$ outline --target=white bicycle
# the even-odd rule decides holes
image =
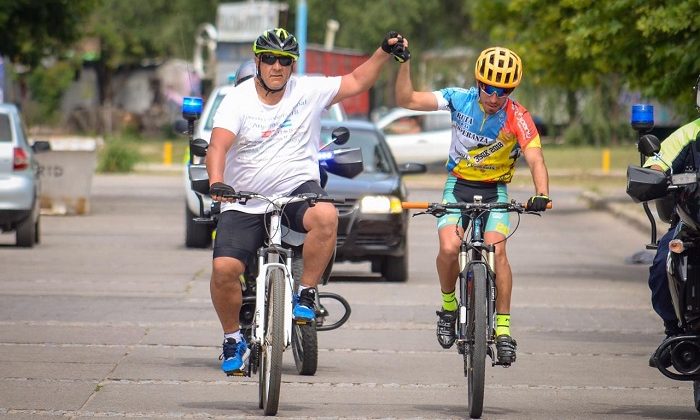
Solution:
[[[251,357],[246,377],[259,372],[259,407],[264,410],[265,415],[276,415],[278,408],[282,370],[282,358],[284,350],[289,347],[292,341],[292,331],[296,327],[292,313],[292,296],[296,283],[293,276],[294,256],[293,249],[282,242],[283,235],[282,214],[285,206],[293,203],[306,202],[311,206],[319,202],[344,203],[344,200],[310,193],[287,196],[268,197],[257,193],[241,191],[224,197],[236,199],[243,204],[252,199],[262,200],[269,203],[271,210],[268,214],[267,230],[268,242],[259,248],[257,254],[258,264],[254,287],[255,304],[250,327],[242,329],[251,347]],[[316,325],[309,325],[311,329]]]

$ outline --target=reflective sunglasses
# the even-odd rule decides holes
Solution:
[[[290,66],[293,62],[293,58],[286,56],[281,56],[270,54],[261,54],[260,57],[262,62],[268,65],[274,65],[279,60],[280,65],[285,67]]]
[[[494,94],[499,98],[506,97],[512,93],[513,88],[502,88],[496,87],[482,83],[480,83],[479,86],[481,91],[488,96],[493,96]]]

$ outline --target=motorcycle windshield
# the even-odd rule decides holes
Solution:
[[[669,183],[667,175],[663,172],[653,169],[647,168],[643,168],[636,166],[629,166],[627,172],[627,184],[626,193],[636,202],[641,202],[656,199],[665,196],[668,191],[668,187]]]

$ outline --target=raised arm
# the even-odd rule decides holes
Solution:
[[[396,81],[395,90],[395,97],[397,105],[406,108],[415,110],[430,111],[438,110],[437,100],[435,96],[432,92],[418,92],[413,89],[410,74],[410,63],[406,62],[400,65]]]
[[[388,50],[397,43],[399,34],[395,32],[390,32],[383,41],[383,47],[378,48],[369,59],[356,68],[350,73],[342,76],[340,87],[332,103],[337,103],[347,98],[361,93],[370,89],[376,82],[383,66],[389,60],[391,56]],[[408,47],[408,41],[403,37],[404,46]],[[396,37],[389,37],[394,34]]]

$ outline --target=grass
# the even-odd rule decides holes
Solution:
[[[596,191],[611,189],[624,189],[626,168],[631,164],[639,164],[640,158],[634,144],[606,148],[609,152],[609,166],[606,172],[603,163],[603,148],[598,148],[591,146],[567,146],[551,144],[544,144],[543,150],[550,177],[550,184],[555,187],[577,186]],[[159,164],[164,163],[164,151],[166,142],[172,142],[172,164],[178,166],[184,160],[184,155],[187,150],[187,140],[185,136],[168,139],[155,139],[123,138],[119,140],[123,143],[138,150],[140,154],[141,162]],[[532,185],[532,181],[523,158],[520,158],[512,186],[521,187],[527,187]],[[432,178],[442,178],[443,174],[439,166],[432,168],[429,174],[409,176],[408,180],[428,180]]]

